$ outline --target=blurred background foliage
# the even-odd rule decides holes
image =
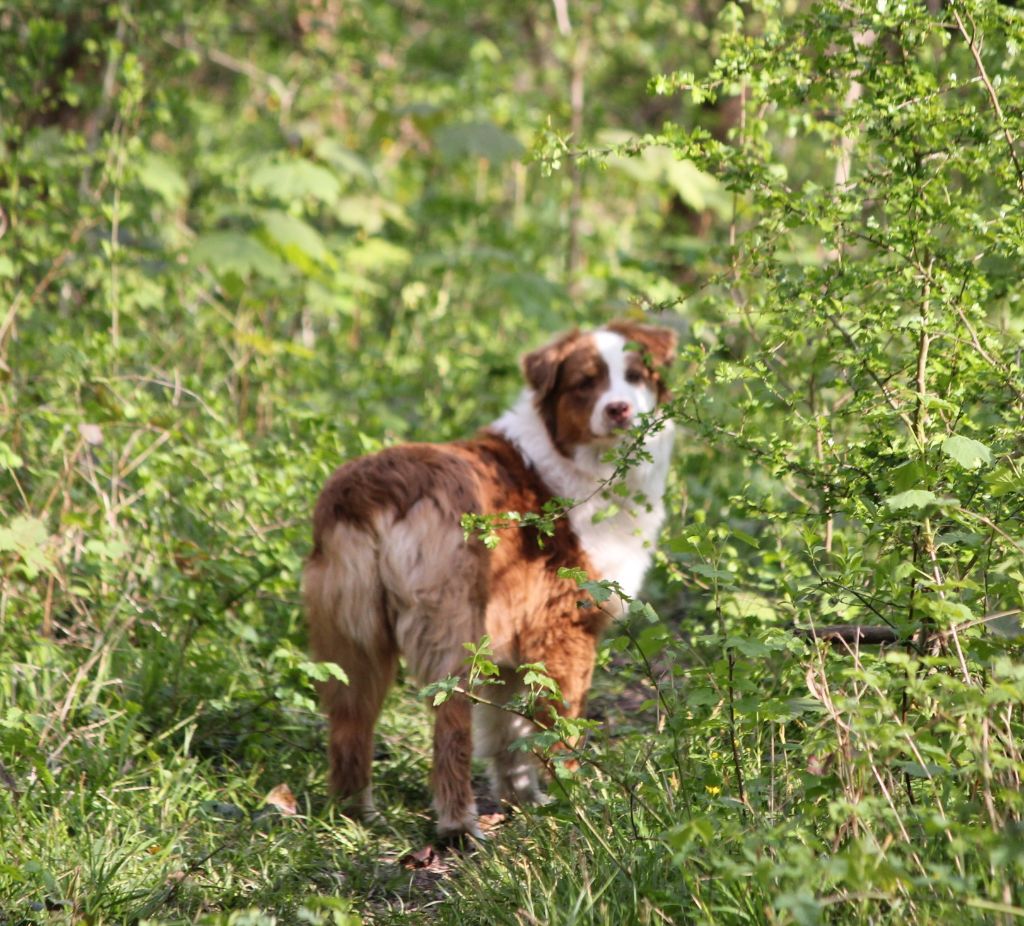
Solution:
[[[993,2],[575,2],[185,2],[14,2],[0,7],[0,733],[0,921],[355,922],[861,922],[1020,918],[1023,676],[1019,664],[1022,551],[1020,260],[1024,251],[1020,13]],[[429,837],[425,734],[409,690],[394,699],[382,723],[378,775],[389,818],[369,830],[347,823],[324,802],[322,744],[296,591],[311,505],[322,479],[343,459],[402,439],[454,439],[490,421],[517,394],[517,355],[556,331],[628,314],[659,320],[682,334],[671,413],[684,426],[668,499],[671,517],[649,595],[664,619],[641,607],[607,642],[592,714],[604,721],[553,808],[516,817],[456,873],[408,871],[402,853]],[[791,632],[795,625],[881,624],[902,644],[887,651],[829,650]],[[260,796],[283,781],[300,797],[297,817],[269,812]]]

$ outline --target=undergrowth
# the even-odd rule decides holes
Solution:
[[[0,923],[754,923],[1011,922],[1024,916],[1022,588],[1024,584],[1020,260],[1024,250],[1022,14],[990,0],[679,4],[662,2],[516,7],[459,4],[201,3],[77,5],[51,0],[0,8],[0,684]],[[404,683],[389,700],[379,728],[376,782],[382,816],[365,827],[342,818],[326,797],[324,740],[297,592],[312,500],[339,462],[402,440],[451,440],[493,420],[521,388],[515,356],[559,330],[619,314],[655,319],[681,334],[667,409],[681,432],[666,500],[670,515],[645,598],[605,641],[577,774],[554,777],[551,805],[490,818],[490,839],[473,853],[434,852],[427,783],[427,698]],[[833,627],[880,630],[884,647],[827,642]]]

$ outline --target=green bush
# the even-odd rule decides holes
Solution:
[[[230,3],[84,6],[54,0],[0,9],[0,383],[0,922],[881,922],[1009,921],[1024,915],[1021,812],[1022,405],[1020,263],[1024,247],[1021,13],[990,1],[605,5]],[[605,642],[580,774],[552,781],[553,805],[513,815],[477,853],[410,870],[400,859],[430,838],[426,724],[408,685],[390,699],[381,722],[377,776],[384,819],[365,828],[343,819],[325,799],[323,743],[296,591],[312,501],[325,475],[343,459],[404,439],[452,439],[492,420],[520,388],[515,355],[557,329],[645,310],[684,335],[669,410],[683,430],[669,492],[670,521],[647,596]],[[878,625],[897,642],[885,647],[815,641],[811,627]],[[267,794],[285,782],[298,798],[294,813]],[[568,95],[574,72],[586,88],[582,109]]]

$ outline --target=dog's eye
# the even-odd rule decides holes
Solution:
[[[596,377],[592,376],[586,376],[576,382],[573,388],[578,391],[587,391],[593,388],[596,382]]]
[[[632,369],[627,372],[625,378],[628,384],[638,384],[644,381],[645,377],[643,372],[637,369]]]

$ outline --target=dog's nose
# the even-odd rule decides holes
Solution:
[[[605,407],[605,415],[614,425],[622,427],[630,423],[632,416],[632,408],[629,402],[622,401],[609,402]]]

